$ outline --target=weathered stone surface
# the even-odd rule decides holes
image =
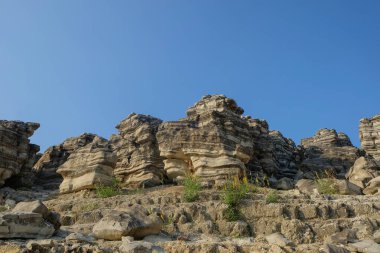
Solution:
[[[362,119],[360,121],[359,131],[360,133],[361,146],[366,152],[368,154],[372,156],[377,160],[380,161],[380,115],[376,115],[375,117]]]
[[[302,140],[301,145],[304,149],[304,155],[303,160],[300,166],[302,173],[299,177],[308,178],[314,178],[316,173],[322,173],[325,171],[330,171],[339,178],[343,178],[348,170],[354,163],[356,159],[360,156],[359,150],[353,146],[347,135],[343,133],[338,133],[332,129],[322,129],[317,132],[315,136]]]
[[[253,146],[250,135],[249,126],[246,120],[240,116],[244,110],[236,105],[235,101],[222,95],[208,95],[203,98],[187,111],[187,118],[176,122],[165,122],[160,125],[157,137],[161,156],[164,157],[165,169],[169,178],[179,180],[184,177],[186,173],[192,173],[203,180],[211,183],[215,183],[229,176],[238,175],[242,175],[246,168],[245,164],[250,160],[253,152]]]
[[[356,160],[354,164],[346,174],[346,178],[352,183],[358,186],[363,189],[364,188],[365,188],[370,180],[378,176],[380,176],[380,166],[375,160],[370,157],[361,157]]]
[[[156,134],[159,126],[162,122],[161,120],[147,115],[136,114],[132,113],[116,127],[120,131],[119,135],[114,135],[110,140],[117,154],[117,161],[114,173],[123,186],[136,187],[148,187],[162,184],[165,174],[163,160],[160,155],[156,138]]]
[[[380,194],[380,176],[379,176],[375,178],[374,178],[368,182],[367,186],[366,187],[363,191],[363,193],[367,195],[370,194]]]
[[[0,238],[48,238],[52,236],[55,230],[53,226],[49,223],[44,220],[42,214],[38,213],[27,213],[23,212],[17,213],[13,212],[11,213],[6,213],[0,214]]]
[[[63,179],[61,175],[57,173],[57,168],[67,161],[69,155],[78,149],[83,147],[92,142],[97,135],[85,133],[77,137],[72,137],[67,139],[61,144],[53,146],[48,148],[37,162],[33,167],[33,169],[37,175],[36,184],[48,189],[53,189],[58,188]]]
[[[44,218],[47,218],[49,211],[47,207],[43,204],[41,200],[34,200],[36,201],[24,202],[20,202],[13,208],[12,212],[16,212],[37,213],[41,214]]]
[[[64,193],[86,189],[91,189],[95,188],[97,184],[105,185],[109,185],[113,183],[113,171],[116,161],[116,157],[112,150],[111,146],[106,139],[96,136],[92,142],[72,152],[65,163],[64,163],[58,168],[57,173],[61,174],[63,178],[63,181],[60,186],[60,192]]]
[[[32,186],[33,180],[31,169],[36,159],[36,155],[39,150],[39,146],[30,143],[29,139],[33,134],[35,130],[39,128],[39,123],[26,123],[19,121],[12,121],[0,120],[0,186],[4,184],[6,179],[11,186]]]
[[[159,233],[161,229],[162,223],[161,219],[155,214],[147,215],[141,210],[137,208],[133,208],[135,209],[126,210],[122,212],[115,211],[104,217],[94,226],[92,231],[96,238],[110,240],[121,240],[125,236],[131,236],[136,239],[141,239],[146,236]]]

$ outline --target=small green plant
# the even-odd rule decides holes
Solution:
[[[122,191],[120,187],[119,186],[119,181],[118,183],[117,179],[113,179],[112,184],[110,185],[106,185],[98,184],[96,187],[96,196],[100,198],[106,198],[122,194]]]
[[[93,203],[87,203],[83,205],[82,206],[82,210],[86,212],[92,211],[96,209],[97,207],[98,209],[98,204],[96,203],[91,202]]]
[[[9,209],[5,206],[0,206],[0,212],[3,212],[8,210]]]
[[[266,203],[278,203],[279,199],[279,196],[276,190],[273,190],[269,192],[266,197]]]
[[[245,176],[242,181],[237,177],[232,178],[234,179],[229,178],[226,182],[223,193],[222,198],[223,202],[227,205],[227,209],[223,213],[224,218],[229,221],[235,221],[240,219],[241,215],[239,210],[239,206],[241,202],[247,195],[252,189],[252,186],[248,182],[248,180]]]
[[[190,175],[186,175],[186,176],[183,182],[184,188],[184,190],[183,197],[186,202],[193,202],[199,199],[199,193],[201,189],[201,184],[198,178],[194,176]]]
[[[339,193],[338,188],[335,183],[335,175],[333,171],[334,170],[326,170],[323,172],[318,174],[317,172],[316,175],[316,181],[318,192],[322,194],[335,194]]]

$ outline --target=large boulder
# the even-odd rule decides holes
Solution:
[[[33,183],[33,177],[31,169],[36,159],[39,146],[30,143],[29,139],[33,134],[35,130],[39,128],[40,124],[28,122],[26,123],[19,121],[12,121],[0,120],[0,186],[5,184],[6,179],[10,186],[31,186]]]
[[[130,236],[136,239],[141,239],[149,235],[157,234],[161,231],[162,221],[155,213],[148,215],[138,208],[131,208],[130,210],[120,211],[115,211],[104,217],[94,226],[92,231],[95,237],[99,239],[114,240],[121,240],[125,236]]]
[[[302,163],[300,165],[300,169],[303,173],[299,177],[312,178],[318,173],[324,173],[325,171],[329,171],[339,178],[345,178],[346,173],[360,155],[360,151],[355,147],[354,147],[346,134],[342,133],[338,133],[333,129],[327,129],[326,128],[318,130],[315,136],[301,140],[301,145],[304,150]]]
[[[367,195],[374,194],[380,194],[380,176],[379,176],[375,178],[374,178],[368,182],[367,186],[366,187],[363,191],[363,193]]]
[[[361,146],[366,152],[366,153],[370,155],[377,160],[380,161],[380,115],[373,116],[375,117],[362,119],[360,121],[359,131],[360,133]]]
[[[356,160],[354,164],[346,174],[346,178],[352,183],[358,186],[363,189],[364,188],[365,188],[370,180],[378,176],[380,176],[380,165],[373,158],[367,157],[361,157]]]
[[[57,173],[57,168],[67,161],[69,155],[78,149],[83,147],[92,142],[96,136],[95,134],[85,133],[77,137],[72,137],[67,139],[61,144],[53,146],[48,148],[37,162],[33,167],[33,169],[37,175],[36,182],[38,185],[48,189],[53,189],[58,188],[61,183],[63,179],[61,175]]]
[[[204,97],[192,107],[188,109],[186,118],[175,122],[166,122],[161,124],[157,133],[157,138],[161,156],[164,157],[165,169],[169,178],[176,180],[181,180],[187,173],[194,174],[202,180],[213,184],[221,181],[230,176],[235,176],[242,175],[246,168],[245,164],[250,161],[253,151],[253,144],[251,138],[249,126],[246,120],[242,117],[243,109],[238,106],[235,101],[222,95],[209,95]]]
[[[60,186],[60,192],[65,193],[87,189],[94,189],[98,185],[113,185],[113,171],[116,161],[116,157],[112,150],[111,146],[106,139],[96,136],[92,142],[72,152],[65,163],[64,163],[58,168],[57,173],[61,174],[63,178],[63,181]]]
[[[135,187],[149,187],[158,185],[163,183],[165,175],[163,160],[160,155],[156,138],[156,134],[159,126],[162,122],[161,120],[148,115],[137,114],[133,113],[118,124],[116,128],[119,130],[119,134],[112,136],[110,141],[112,144],[117,155],[117,161],[114,173],[121,183],[122,186]]]

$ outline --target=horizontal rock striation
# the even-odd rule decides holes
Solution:
[[[116,127],[120,133],[112,136],[110,141],[112,144],[117,156],[117,161],[114,173],[123,186],[134,187],[147,187],[156,186],[163,183],[165,175],[163,160],[160,156],[156,135],[159,126],[162,122],[161,120],[148,115],[136,114],[132,113]]]
[[[39,145],[30,144],[29,138],[34,134],[32,133],[41,126],[37,123],[26,123],[19,121],[12,121],[0,120],[0,186],[4,184],[6,179],[7,181],[11,185],[17,186],[32,185],[33,181],[31,169],[36,159],[36,155],[39,150]],[[14,178],[10,177],[14,176]]]
[[[58,188],[63,179],[61,175],[56,172],[59,166],[66,162],[70,154],[78,149],[83,147],[92,142],[96,136],[95,134],[85,133],[77,137],[72,137],[67,139],[61,144],[50,147],[46,150],[42,156],[38,161],[33,167],[33,170],[37,173],[37,178],[36,183],[41,186],[48,189],[53,189]]]
[[[303,160],[300,166],[302,173],[301,177],[308,178],[313,178],[317,173],[321,173],[328,171],[340,178],[344,178],[346,173],[360,155],[360,151],[356,147],[352,146],[351,142],[346,134],[342,133],[338,133],[332,129],[321,129],[312,137],[301,140],[301,145],[304,150],[303,155]]]
[[[377,115],[373,117],[360,120],[359,132],[360,134],[361,146],[366,152],[368,154],[372,156],[377,160],[380,161],[380,115]]]
[[[161,156],[164,157],[165,169],[169,178],[176,180],[180,180],[188,173],[194,174],[203,180],[211,183],[215,183],[224,179],[229,176],[242,175],[246,168],[245,165],[251,158],[253,151],[253,146],[247,121],[241,116],[243,109],[238,106],[235,101],[222,95],[209,95],[204,97],[192,107],[188,109],[186,118],[182,120],[174,122],[165,122],[160,125],[157,135],[158,142]]]
[[[113,184],[113,171],[116,161],[116,157],[112,150],[111,146],[106,139],[96,136],[92,142],[72,152],[65,163],[64,163],[58,168],[57,173],[61,174],[63,178],[63,181],[60,186],[60,192],[65,193],[87,189],[92,189],[96,187],[96,185],[109,185]]]

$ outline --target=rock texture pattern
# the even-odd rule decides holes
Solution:
[[[373,117],[360,120],[360,124],[359,128],[361,144],[362,148],[366,151],[366,153],[372,156],[377,160],[380,161],[380,115],[377,115]]]
[[[41,186],[48,189],[53,189],[58,188],[63,179],[60,174],[56,172],[59,166],[66,162],[70,154],[80,148],[85,146],[93,141],[96,135],[87,133],[85,133],[77,137],[67,138],[63,143],[55,146],[49,147],[38,161],[33,167],[34,170],[37,174],[37,178],[36,183]]]
[[[309,178],[313,178],[315,174],[329,170],[339,178],[344,178],[346,173],[360,155],[359,150],[353,146],[347,135],[343,133],[338,133],[332,129],[321,129],[312,137],[302,140],[301,144],[304,149],[304,158],[300,166],[302,173],[302,177]]]
[[[251,158],[253,151],[253,146],[247,121],[242,117],[243,109],[238,106],[235,101],[222,95],[210,95],[204,97],[192,107],[188,109],[186,118],[176,122],[165,122],[160,125],[157,137],[161,156],[164,157],[165,169],[169,178],[176,180],[181,180],[188,172],[194,174],[203,180],[211,183],[215,183],[229,176],[238,175],[242,175],[246,168],[245,165]]]
[[[39,123],[26,123],[19,121],[12,121],[0,120],[0,186],[4,184],[7,179],[11,180],[11,185],[30,185],[33,183],[31,169],[36,159],[36,154],[39,150],[39,146],[30,143],[29,139],[33,134],[35,130],[39,128]],[[17,176],[12,179],[9,179],[13,176]]]
[[[65,163],[64,163],[58,168],[57,173],[61,174],[63,178],[63,181],[60,186],[60,192],[64,193],[86,189],[92,189],[96,187],[96,185],[109,185],[113,183],[113,171],[116,161],[116,157],[112,150],[111,146],[106,139],[96,136],[92,141],[92,142],[72,152]]]
[[[149,187],[158,185],[163,182],[165,175],[163,160],[160,155],[156,138],[156,134],[159,126],[162,122],[161,120],[148,115],[136,114],[132,113],[116,127],[120,133],[111,137],[110,143],[111,141],[117,156],[117,161],[114,173],[123,186],[134,187]]]

